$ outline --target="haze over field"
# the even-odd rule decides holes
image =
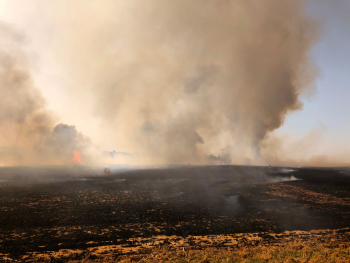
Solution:
[[[284,125],[287,115],[303,108],[302,95],[314,91],[318,70],[309,52],[321,37],[321,23],[306,12],[304,1],[255,1],[251,0],[213,1],[141,1],[33,1],[32,3],[13,1],[2,5],[10,11],[0,23],[0,91],[2,95],[0,106],[0,165],[22,165],[71,164],[73,157],[88,165],[107,163],[126,164],[196,164],[221,163],[266,165],[276,163],[276,151],[279,165],[335,165],[348,162],[342,157],[318,152],[313,149],[323,128],[312,131],[310,135],[296,141],[287,136],[278,136],[273,132]],[[28,6],[25,11],[14,8],[24,4]],[[112,154],[101,154],[108,149]]]

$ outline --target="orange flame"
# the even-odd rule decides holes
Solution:
[[[80,159],[81,153],[77,151],[73,150],[75,151],[73,151],[74,157],[73,159],[74,163],[79,164],[77,163],[82,164],[83,164]]]

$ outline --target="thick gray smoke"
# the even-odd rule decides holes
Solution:
[[[311,86],[317,72],[307,53],[317,39],[317,24],[305,13],[303,1],[269,0],[265,1],[245,0],[190,1],[178,0],[173,1],[141,0],[65,1],[41,2],[37,9],[46,21],[54,40],[49,48],[64,68],[65,77],[75,86],[65,87],[74,98],[83,94],[86,115],[91,114],[90,105],[95,116],[101,120],[98,140],[106,149],[139,154],[138,162],[151,163],[208,163],[208,156],[227,156],[225,162],[265,164],[260,150],[269,133],[282,125],[288,113],[303,108],[298,95]],[[52,117],[45,108],[44,100],[33,87],[28,72],[28,65],[20,49],[21,36],[13,33],[8,27],[2,25],[1,34],[7,36],[1,38],[1,92],[5,94],[5,103],[0,104],[1,129],[5,132],[1,142],[3,146],[31,145],[40,152],[48,152],[47,156],[63,156],[73,148],[86,146],[87,140],[73,139],[57,136],[58,131],[66,133],[64,126],[54,128]],[[57,148],[63,141],[69,144],[62,150]]]
[[[317,38],[317,24],[305,13],[302,1],[282,1],[278,0],[258,1],[252,0],[206,1],[202,0],[182,1],[133,0],[127,1],[82,1],[68,7],[59,4],[45,9],[63,23],[60,28],[65,47],[70,50],[64,64],[69,66],[73,78],[80,80],[82,91],[89,93],[94,106],[95,115],[101,118],[105,136],[116,151],[139,152],[148,154],[153,162],[179,163],[199,163],[207,161],[206,155],[230,155],[233,163],[243,163],[249,158],[254,163],[264,163],[260,155],[261,144],[268,134],[282,125],[288,113],[303,108],[298,95],[311,86],[317,71],[307,55]]]
[[[33,82],[30,75],[29,64],[23,51],[24,37],[9,25],[1,22],[0,27],[0,117],[0,165],[17,164],[59,164],[72,162],[73,150],[80,151],[89,144],[89,140],[77,132],[74,126],[70,126],[62,124],[54,126],[54,118],[50,112],[46,109],[45,101],[38,90],[33,86]]]

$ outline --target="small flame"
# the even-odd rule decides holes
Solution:
[[[83,164],[80,159],[81,153],[77,151],[73,150],[75,151],[73,151],[74,157],[73,159],[74,163],[79,164],[77,163],[82,164]]]

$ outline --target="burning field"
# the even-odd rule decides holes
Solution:
[[[102,176],[95,170],[84,168],[77,170],[59,167],[33,168],[1,168],[0,173],[1,178],[0,248],[2,260],[47,261],[62,261],[86,259],[112,258],[140,260],[147,257],[155,262],[154,253],[182,253],[183,261],[191,250],[195,261],[197,251],[205,251],[208,261],[208,255],[227,256],[228,250],[232,257],[248,248],[252,249],[256,252],[263,247],[278,249],[291,247],[296,251],[301,242],[311,242],[312,247],[329,244],[328,249],[342,249],[350,244],[350,173],[344,169],[298,168],[294,169],[221,165],[223,166],[183,166],[160,169],[149,169],[114,172],[108,176]],[[349,257],[349,250],[338,254],[341,263],[344,255]]]
[[[217,1],[102,0],[98,1],[32,1],[1,1],[0,44],[0,261],[54,262],[119,260],[152,262],[167,261],[197,262],[220,261],[228,262],[335,261],[344,262],[350,258],[350,168],[302,168],[298,167],[349,167],[348,118],[347,84],[342,80],[347,73],[346,51],[339,44],[350,42],[340,35],[348,36],[348,3],[341,1],[326,5],[326,1],[235,0]],[[289,116],[302,110],[320,84],[318,103],[310,103],[304,114]]]

